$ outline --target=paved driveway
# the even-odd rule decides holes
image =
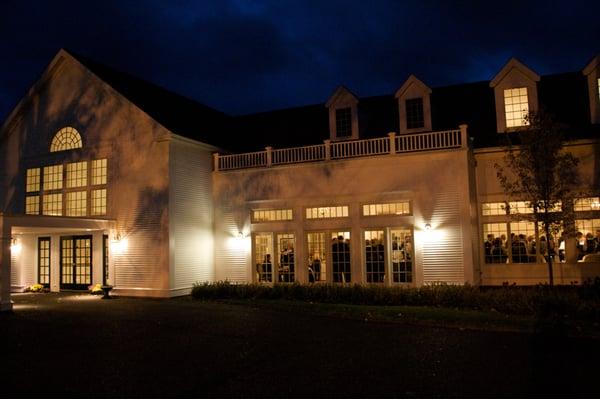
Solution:
[[[2,391],[10,389],[23,395],[61,393],[69,396],[164,397],[400,397],[497,397],[531,395],[538,396],[544,392],[582,397],[589,389],[597,395],[600,349],[598,341],[502,332],[488,332],[426,327],[392,323],[364,322],[242,306],[199,302],[186,298],[163,300],[120,298],[107,301],[87,295],[63,294],[23,294],[14,296],[15,313],[0,315],[0,352]]]

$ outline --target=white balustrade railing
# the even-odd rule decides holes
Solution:
[[[245,153],[240,154],[226,155],[218,155],[218,170],[225,170],[249,168],[258,167],[262,167],[267,166],[267,151],[261,151],[257,152]]]
[[[403,135],[398,135],[391,133],[387,137],[362,140],[341,141],[332,143],[327,139],[324,144],[292,148],[278,149],[267,147],[265,151],[228,155],[214,154],[214,170],[229,170],[261,167],[328,160],[402,153],[421,151],[425,151],[461,148],[467,145],[466,125],[461,125],[460,129],[454,130]]]
[[[377,138],[375,139],[359,140],[336,142],[331,144],[331,159],[337,159],[385,154],[390,154],[390,138]]]
[[[316,145],[292,148],[280,149],[272,150],[272,165],[284,164],[308,162],[324,160],[326,159],[326,147],[325,143],[320,145]]]
[[[396,153],[441,149],[458,148],[462,146],[461,130],[450,130],[448,131],[434,132],[423,134],[424,133],[418,134],[402,135],[396,136]]]

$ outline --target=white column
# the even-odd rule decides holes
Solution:
[[[1,215],[0,218],[0,241],[1,245],[0,252],[0,311],[8,311],[12,310],[11,293],[11,234],[11,227]]]
[[[390,142],[389,144],[390,152],[392,155],[396,153],[396,144],[395,140],[396,134],[395,132],[389,132],[388,134]]]

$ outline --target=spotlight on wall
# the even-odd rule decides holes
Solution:
[[[237,238],[242,239],[245,237],[243,232],[241,231],[239,232],[238,233]]]
[[[128,245],[128,241],[127,238],[124,238],[119,235],[121,234],[117,234],[114,238],[111,243],[111,252],[116,255],[120,255],[124,253],[127,249]]]
[[[431,224],[427,223],[425,226],[425,230],[428,231],[432,230],[431,229]]]
[[[11,243],[10,247],[11,251],[12,254],[16,255],[20,254],[22,247],[22,246],[18,239],[13,237],[12,239],[11,237]]]

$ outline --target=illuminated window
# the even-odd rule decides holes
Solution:
[[[533,213],[533,209],[530,205],[529,207],[527,201],[511,201],[510,203],[509,201],[510,213],[513,214],[529,214]]]
[[[506,215],[507,212],[506,207],[506,203],[504,202],[495,202],[491,203],[482,203],[482,214],[483,216],[487,216]]]
[[[599,77],[597,81],[598,94],[599,100],[600,98],[600,79]]]
[[[33,196],[26,196],[25,211],[26,215],[37,215],[39,214],[40,204],[40,197],[37,195]]]
[[[586,198],[581,198],[576,200],[574,204],[574,210],[577,211],[585,211],[600,210],[600,198],[598,197],[590,197]]]
[[[50,284],[50,237],[39,237],[38,240],[38,283],[43,285],[48,288]]]
[[[411,99],[407,99],[405,103],[406,107],[407,129],[421,128],[424,127],[424,119],[423,102],[423,98],[415,98]]]
[[[295,282],[295,238],[294,234],[277,234],[277,248],[279,257],[278,260],[278,267],[277,271],[279,282]]]
[[[525,118],[529,112],[527,88],[523,87],[522,88],[504,89],[504,99],[506,122],[506,128],[524,126],[529,124]]]
[[[55,165],[53,166],[43,167],[43,186],[44,190],[54,190],[63,188],[63,165]]]
[[[381,230],[364,231],[365,248],[366,283],[383,283],[385,278],[385,248],[384,231]]]
[[[82,140],[80,135],[78,131],[71,127],[64,127],[57,132],[54,137],[51,144],[50,152],[64,151],[78,148],[82,148]]]
[[[485,263],[506,263],[508,259],[507,242],[507,223],[489,223],[487,224],[483,224],[483,235],[484,249]]]
[[[273,282],[273,275],[274,271],[273,264],[274,261],[273,256],[273,237],[271,233],[258,233],[254,235],[254,260],[255,260],[257,280],[260,282]]]
[[[26,182],[26,192],[36,192],[40,191],[40,168],[33,168],[31,169],[27,169]]]
[[[98,190],[91,190],[91,215],[94,216],[105,215],[107,206],[107,189],[100,189]]]
[[[363,216],[369,216],[392,215],[410,215],[410,203],[407,201],[403,202],[381,204],[369,204],[363,205]]]
[[[413,280],[413,271],[412,264],[413,254],[412,231],[408,229],[390,229],[392,246],[391,250],[392,272],[392,283],[411,283]]]
[[[56,216],[62,216],[62,193],[57,193],[55,194],[45,194],[43,197],[43,215]]]
[[[87,186],[87,162],[83,161],[85,162],[70,163],[66,165],[66,187],[69,188],[82,187]]]
[[[521,221],[519,222],[511,222],[510,225],[512,241],[511,248],[512,259],[513,263],[526,263],[535,262],[536,251],[535,246],[535,223],[528,221]]]
[[[87,191],[78,191],[76,192],[68,192],[66,195],[66,216],[87,216]]]
[[[575,221],[577,231],[582,233],[584,237],[589,234],[595,236],[597,231],[600,231],[600,219],[579,219]]]
[[[332,232],[331,235],[332,245],[331,249],[332,265],[332,281],[335,283],[351,283],[351,268],[350,235],[350,231],[341,231],[339,232]]]
[[[335,113],[336,117],[336,137],[348,137],[352,136],[352,128],[351,107],[346,108],[336,109]]]
[[[293,213],[292,209],[277,209],[275,210],[253,210],[252,215],[252,221],[255,222],[284,221],[293,220]]]
[[[339,206],[335,207],[322,207],[306,208],[306,218],[309,219],[335,218],[340,217],[348,217],[348,206]]]
[[[107,183],[107,159],[101,159],[97,160],[91,160],[91,185],[102,185]]]
[[[327,256],[326,233],[322,232],[316,232],[312,233],[307,233],[308,261],[309,263],[309,282],[322,282],[327,281]]]

